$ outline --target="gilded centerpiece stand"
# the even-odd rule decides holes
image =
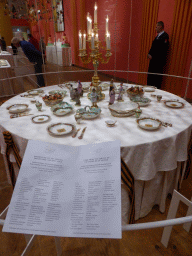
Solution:
[[[80,30],[79,33],[79,56],[84,64],[87,64],[91,62],[93,63],[94,71],[94,75],[92,78],[92,83],[90,87],[90,92],[88,93],[88,97],[92,102],[92,106],[97,107],[97,102],[105,98],[105,96],[102,92],[102,88],[99,86],[100,82],[98,74],[98,67],[99,63],[105,64],[109,62],[110,56],[112,55],[111,51],[110,42],[110,35],[108,29],[108,22],[109,20],[107,16],[106,21],[106,36],[105,34],[106,47],[103,46],[101,41],[99,41],[98,31],[97,14],[97,6],[95,2],[94,11],[94,18],[93,29],[92,26],[92,19],[89,13],[88,12],[87,19],[87,36],[85,31],[82,36],[82,34]],[[92,92],[96,92],[97,94],[97,99],[95,103],[95,100],[92,101]],[[105,50],[106,53],[104,58],[102,53],[101,50]],[[88,53],[87,50],[87,44],[90,51]]]

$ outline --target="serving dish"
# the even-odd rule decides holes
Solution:
[[[29,95],[38,95],[45,92],[43,91],[45,90],[39,89],[34,89],[27,91]]]
[[[156,90],[154,89],[158,89],[154,86],[144,86],[143,88],[145,92],[153,92]]]
[[[185,104],[181,102],[174,100],[176,101],[170,100],[165,100],[164,103],[167,107],[174,108],[183,108]]]
[[[61,103],[55,105],[51,107],[51,111],[52,111],[54,115],[58,116],[62,116],[66,115],[71,112],[72,112],[73,108],[72,105],[68,104],[70,103],[65,102],[61,102]]]
[[[156,130],[160,128],[162,124],[162,122],[160,120],[148,117],[145,117],[137,119],[138,126],[143,129],[148,130]]]
[[[144,95],[144,91],[142,87],[136,86],[135,87],[133,86],[127,89],[127,93],[130,98],[137,96],[143,96]]]
[[[50,116],[48,115],[36,115],[38,116],[34,116],[31,118],[32,122],[37,123],[42,123],[46,122],[50,120]]]
[[[149,98],[139,97],[141,96],[136,96],[132,98],[131,97],[131,101],[138,103],[140,107],[144,107],[149,105],[151,101]]]
[[[52,135],[59,136],[66,135],[74,131],[75,130],[75,126],[73,124],[67,123],[54,123],[56,124],[52,124],[47,127],[47,130],[51,136]]]
[[[26,104],[14,104],[6,108],[10,111],[9,112],[14,114],[17,113],[21,113],[27,110],[28,109],[28,105]]]
[[[57,104],[61,102],[62,102],[62,101],[64,97],[63,95],[56,93],[51,95],[46,95],[42,97],[42,98],[44,102],[47,106],[52,106]]]
[[[62,94],[60,95],[66,96],[67,92],[66,90],[54,90],[47,92],[51,95],[58,94]]]
[[[76,111],[76,112],[81,114],[82,115],[82,119],[93,119],[99,116],[101,112],[101,110],[102,109],[93,107],[87,106],[84,107],[86,108],[81,108]]]
[[[111,115],[115,117],[127,117],[131,116],[135,114],[135,109],[134,111],[130,111],[127,113],[121,114],[120,112],[120,114],[117,112],[111,110]]]
[[[138,104],[134,102],[128,101],[130,102],[117,102],[111,105],[108,106],[109,110],[115,112],[119,114],[127,114],[131,112],[135,113],[133,112],[138,108]]]

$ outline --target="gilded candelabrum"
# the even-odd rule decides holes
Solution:
[[[82,35],[81,31],[79,31],[79,55],[81,59],[84,64],[87,64],[91,62],[93,63],[94,71],[94,75],[92,78],[92,85],[90,88],[90,93],[88,93],[88,99],[94,87],[98,95],[98,100],[101,100],[105,98],[105,96],[102,92],[102,90],[100,86],[99,87],[100,82],[98,74],[98,67],[99,63],[103,63],[104,64],[108,63],[111,55],[112,55],[111,51],[110,42],[110,35],[108,29],[108,22],[109,20],[107,16],[106,23],[106,36],[105,34],[106,47],[104,47],[99,39],[98,33],[97,12],[97,6],[95,2],[94,13],[94,18],[93,29],[92,26],[92,19],[88,12],[87,21],[87,36],[85,31]],[[104,49],[106,52],[105,56],[102,56],[101,49]],[[89,49],[89,52],[87,52],[87,45]],[[96,104],[93,105],[96,106]]]

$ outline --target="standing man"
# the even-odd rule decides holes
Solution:
[[[39,75],[36,75],[37,79],[38,87],[43,87],[45,86],[44,79],[42,74],[38,74],[38,73],[42,73],[42,65],[43,61],[42,60],[42,56],[41,52],[40,52],[36,49],[34,45],[33,46],[30,42],[24,41],[16,37],[13,37],[11,43],[16,47],[21,47],[24,53],[31,63],[34,63],[35,73]]]
[[[152,44],[151,48],[149,52],[148,57],[150,61],[149,65],[148,72],[154,73],[158,73],[162,74],[166,63],[167,56],[169,45],[169,38],[168,34],[164,31],[164,24],[162,21],[158,21],[156,27],[156,31],[158,35],[157,35]],[[150,85],[155,86],[159,89],[161,89],[162,77],[161,75],[156,75],[148,74],[147,81],[147,85]]]

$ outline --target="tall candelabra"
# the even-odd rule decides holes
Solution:
[[[94,75],[92,78],[92,84],[98,94],[100,100],[101,99],[105,96],[101,92],[101,88],[98,86],[100,82],[98,75],[98,71],[97,73],[99,63],[103,63],[104,64],[108,63],[111,55],[112,55],[111,51],[110,40],[110,34],[108,28],[109,20],[107,15],[106,22],[106,32],[105,36],[106,46],[105,48],[99,40],[98,30],[97,15],[97,5],[95,2],[94,11],[94,18],[93,29],[92,26],[92,19],[89,13],[87,15],[87,36],[85,30],[83,34],[80,30],[79,33],[79,56],[80,56],[83,63],[87,64],[91,62],[92,61],[94,69]],[[105,49],[106,53],[104,58],[103,59],[102,54],[100,51],[101,49]],[[87,45],[90,50],[88,53],[87,49]]]

